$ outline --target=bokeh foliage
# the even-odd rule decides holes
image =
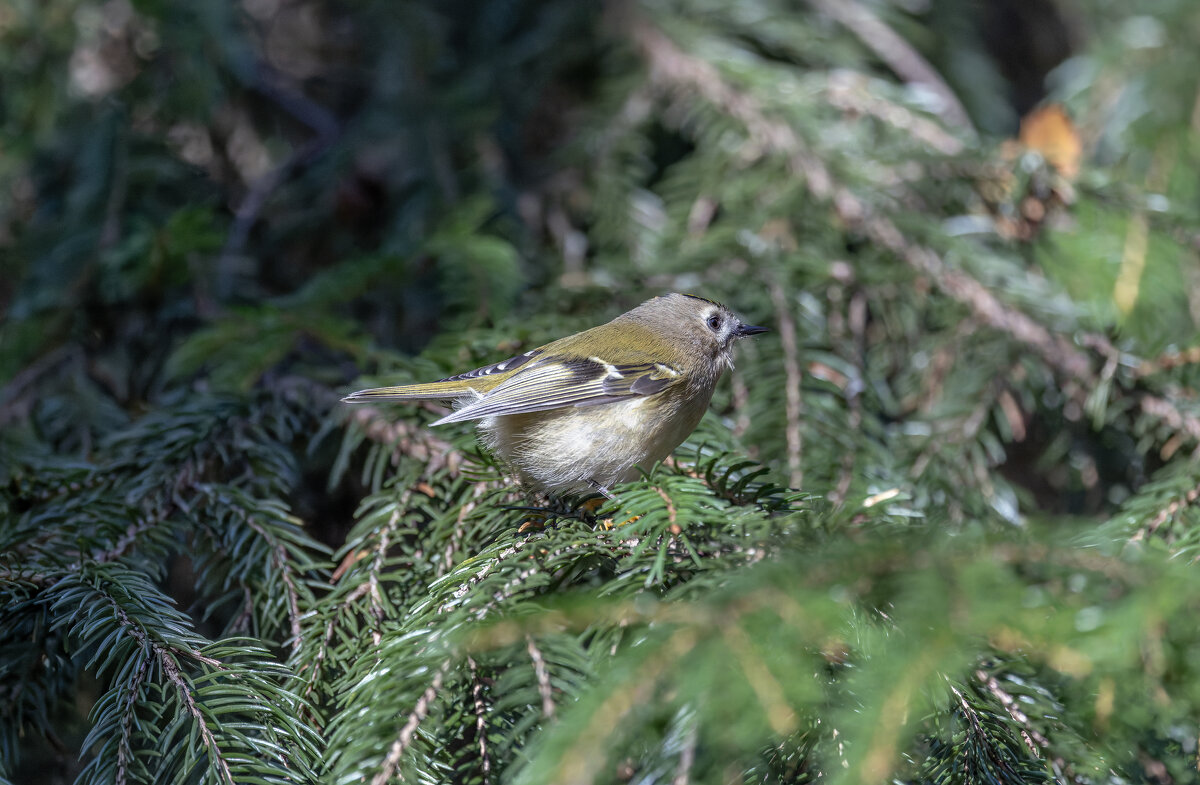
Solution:
[[[1200,722],[1198,520],[1200,249],[1199,9],[1185,0],[1124,4],[650,0],[611,3],[94,0],[14,0],[0,9],[0,587],[0,782],[911,783],[1196,781]],[[431,379],[515,354],[674,289],[716,297],[774,332],[743,344],[708,417],[676,455],[591,515],[539,510],[460,426],[429,430],[437,407],[344,408],[338,394],[376,383]]]

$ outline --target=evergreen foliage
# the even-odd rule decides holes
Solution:
[[[1101,1],[1028,5],[1074,31],[1073,54],[1049,75],[1050,97],[1067,108],[1078,130],[1044,113],[1014,142],[1007,65],[979,46],[1003,4],[652,0],[606,4],[511,2],[383,3],[44,0],[0,8],[0,235],[0,384],[0,782],[357,783],[1179,783],[1200,781],[1199,506],[1200,233],[1197,8],[1179,0],[1136,11]],[[675,289],[717,298],[774,333],[738,347],[737,366],[696,433],[667,461],[596,509],[529,498],[461,426],[430,429],[436,406],[342,407],[340,393],[372,384],[431,379],[494,361],[613,316],[653,294]]]

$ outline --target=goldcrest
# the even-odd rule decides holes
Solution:
[[[342,399],[350,403],[436,399],[454,401],[456,409],[432,425],[478,420],[482,440],[526,485],[555,494],[595,490],[608,495],[611,485],[633,479],[672,452],[698,426],[725,367],[732,367],[731,350],[736,339],[765,332],[766,328],[746,324],[720,303],[690,295],[673,293],[651,299],[607,323],[555,341],[503,361],[433,382],[362,390]]]

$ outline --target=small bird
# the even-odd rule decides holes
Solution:
[[[436,399],[453,401],[457,408],[431,425],[478,420],[481,439],[525,484],[553,495],[595,490],[611,498],[610,486],[633,479],[672,452],[696,427],[709,404],[716,385],[725,368],[732,367],[731,352],[735,340],[768,331],[745,323],[722,304],[697,296],[673,293],[652,299],[602,325],[560,339],[509,359],[434,382],[356,391],[342,400],[349,403]]]

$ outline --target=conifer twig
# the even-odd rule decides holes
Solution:
[[[688,729],[684,739],[679,761],[675,775],[672,780],[672,785],[688,785],[692,766],[694,765],[697,741],[697,730],[694,723]]]
[[[1165,398],[1151,395],[1144,395],[1140,401],[1140,407],[1145,414],[1164,423],[1169,429],[1183,433],[1194,442],[1200,442],[1200,418],[1182,411],[1173,403]]]
[[[870,78],[860,73],[837,71],[829,74],[827,85],[824,91],[825,99],[830,105],[847,113],[872,116],[901,130],[938,153],[950,156],[957,155],[963,151],[964,143],[937,123],[918,114],[901,104],[890,101],[868,89]]]
[[[548,719],[553,718],[555,711],[555,707],[550,679],[546,664],[545,658],[531,636],[526,635],[527,650],[533,663],[542,703],[542,714]]]
[[[348,419],[360,428],[369,440],[381,444],[390,445],[400,454],[428,464],[428,472],[435,472],[444,467],[452,477],[457,477],[465,458],[452,444],[432,434],[428,428],[418,424],[386,417],[380,408],[373,406],[359,406],[350,411]]]
[[[979,713],[962,692],[951,684],[950,689],[957,699],[963,716],[967,721],[969,731],[975,743],[982,746],[992,765],[1001,770],[1004,775],[1003,781],[1019,782],[1019,775],[1005,758],[996,755],[987,733],[981,722]],[[1041,759],[1036,750],[1032,747],[1026,734],[1022,731],[1022,737],[1035,756]]]
[[[932,66],[906,41],[863,5],[855,0],[808,0],[809,4],[850,31],[872,51],[898,76],[907,82],[922,85],[938,96],[944,105],[940,116],[950,125],[974,133],[974,128],[966,111],[955,94]]]
[[[271,559],[277,569],[285,588],[292,641],[291,647],[294,652],[300,645],[302,633],[300,620],[301,612],[299,605],[299,594],[292,573],[292,563],[283,545],[275,540],[264,528],[253,520],[253,516],[245,515],[243,511],[239,510],[242,514],[245,524],[271,545]]]
[[[136,710],[138,692],[149,670],[150,658],[143,658],[130,683],[127,687],[128,695],[122,716],[121,729],[121,736],[118,743],[117,764],[115,780],[119,785],[123,785],[128,779],[128,768],[134,755],[130,742],[136,721]]]
[[[153,647],[157,654],[165,674],[182,696],[187,709],[197,726],[199,734],[210,756],[210,761],[214,762],[223,780],[230,785],[236,785],[228,764],[221,752],[216,739],[195,702],[190,686],[180,672],[174,660],[155,643]]]
[[[396,739],[392,744],[382,766],[372,779],[372,785],[386,785],[397,770],[403,754],[410,744],[420,724],[428,714],[430,708],[442,686],[443,680],[451,664],[450,660],[445,660],[435,673],[431,682],[418,700]]]
[[[1049,740],[1030,724],[1028,716],[1021,710],[1012,696],[1002,688],[995,677],[980,668],[975,674],[977,679],[998,699],[1012,719],[1022,727],[1022,736],[1027,746],[1036,757],[1041,758],[1042,754],[1039,748],[1048,748],[1050,744]]]
[[[1164,524],[1175,516],[1179,511],[1196,503],[1200,496],[1200,484],[1188,489],[1181,497],[1174,498],[1151,518],[1142,524],[1134,534],[1129,539],[1130,543],[1144,540],[1151,536]]]
[[[796,337],[796,326],[782,288],[777,280],[772,280],[769,285],[769,291],[778,322],[785,375],[785,436],[790,488],[802,488],[804,475],[802,462],[803,442],[803,402],[801,394],[802,374]]]
[[[889,218],[875,212],[850,189],[834,181],[823,161],[809,150],[787,123],[768,117],[755,99],[727,83],[714,66],[684,52],[644,19],[636,16],[630,27],[630,35],[650,67],[650,80],[666,93],[691,97],[694,93],[743,125],[749,135],[749,148],[742,153],[751,158],[775,154],[785,157],[790,171],[803,178],[806,189],[818,201],[830,200],[835,214],[849,230],[860,232],[877,246],[893,252],[915,270],[929,278],[945,295],[967,307],[975,322],[1003,332],[1034,350],[1058,375],[1071,383],[1073,399],[1096,387],[1097,377],[1090,356],[1078,350],[1067,336],[1058,335],[1022,311],[1002,303],[998,297],[966,271],[950,267],[935,250],[907,239]],[[1142,412],[1174,429],[1182,429],[1190,440],[1200,443],[1200,418],[1186,413],[1162,397],[1146,396],[1141,399]],[[1111,358],[1117,351],[1105,337],[1083,332],[1077,336],[1078,343]]]
[[[373,560],[368,575],[366,586],[373,618],[372,636],[374,644],[377,648],[382,640],[381,626],[385,615],[382,605],[382,596],[379,579],[385,565],[387,553],[390,546],[390,535],[400,518],[401,510],[406,509],[408,501],[411,496],[411,490],[405,490],[394,508],[386,526],[379,532]]]
[[[480,762],[482,777],[482,785],[490,785],[490,775],[491,763],[487,745],[486,721],[485,723],[486,709],[482,697],[482,683],[479,677],[477,665],[473,658],[468,655],[467,662],[470,670],[472,682],[472,695],[473,707],[476,717],[476,733],[480,756]]]
[[[192,687],[179,671],[178,665],[168,648],[157,641],[152,641],[143,629],[132,621],[121,607],[114,605],[114,612],[119,622],[138,643],[140,647],[153,653],[168,680],[173,684],[184,701],[184,705],[196,724],[201,739],[209,753],[211,761],[224,781],[230,785],[236,785],[227,762],[221,752],[216,739],[195,702],[192,692]],[[180,652],[208,665],[220,668],[222,663],[193,650],[184,650]]]

